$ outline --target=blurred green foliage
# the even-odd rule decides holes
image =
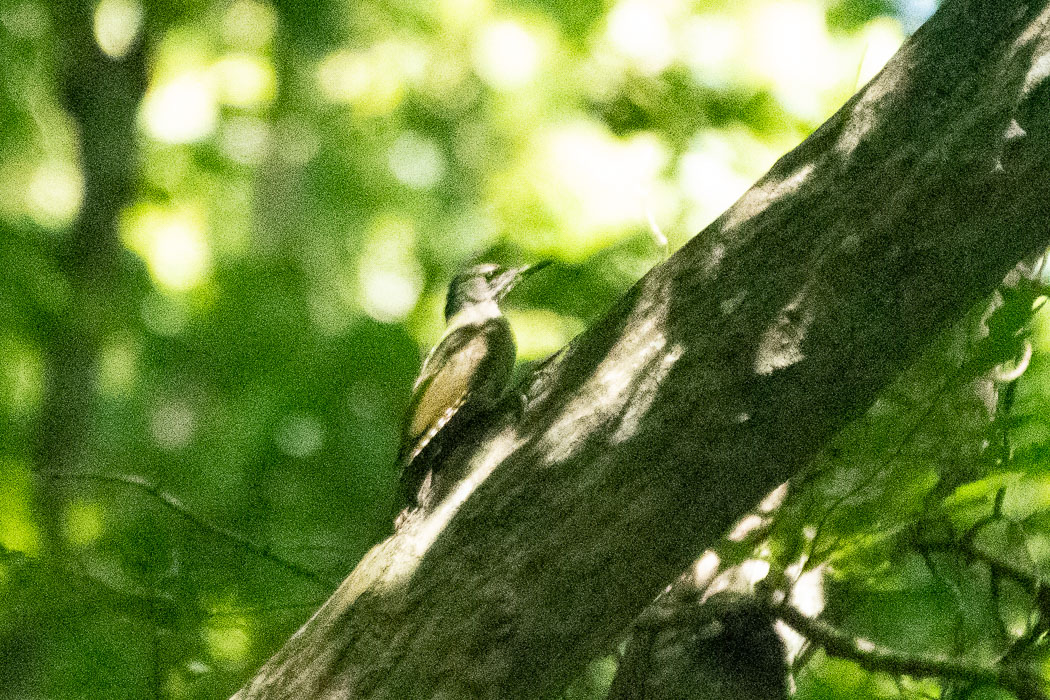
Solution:
[[[545,357],[596,319],[650,266],[704,227],[881,67],[930,6],[885,0],[696,2],[632,0],[597,2],[441,0],[432,3],[101,0],[98,4],[0,0],[0,560],[0,698],[226,698],[301,624],[388,526],[398,425],[422,351],[440,336],[444,286],[455,271],[474,259],[516,262],[550,257],[561,263],[514,293],[511,314],[524,361]],[[938,571],[906,535],[917,527],[963,530],[989,514],[1003,489],[994,546],[1041,572],[1050,554],[1046,419],[1048,326],[1025,297],[1012,300],[968,365],[947,346],[938,349],[845,433],[784,510],[761,555],[778,565],[828,571],[827,614],[862,633],[906,649],[991,650],[1004,642],[983,637],[993,618],[1025,621],[1023,591],[1008,612],[988,610],[991,583],[966,579],[967,562],[942,561]],[[1031,329],[1034,358],[993,426],[958,420],[971,379],[1015,354]],[[930,681],[904,687],[819,655],[799,675],[800,697],[882,697],[930,692]],[[614,667],[606,658],[569,691],[572,697],[599,697]],[[945,490],[945,443],[964,469]],[[111,105],[132,105],[128,119]]]

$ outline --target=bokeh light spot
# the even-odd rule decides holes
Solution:
[[[359,302],[366,313],[378,321],[395,322],[403,320],[415,307],[422,289],[422,273],[414,255],[415,232],[410,221],[395,217],[382,217],[376,223],[366,242],[359,260],[358,275]]]
[[[414,307],[419,295],[421,285],[415,277],[401,270],[385,269],[366,264],[359,274],[362,291],[362,304],[366,312],[378,321],[393,322],[402,320]]]
[[[154,292],[146,296],[142,303],[141,310],[141,317],[148,328],[158,335],[171,337],[181,333],[185,328],[188,318],[188,312],[184,305],[179,297]]]
[[[255,0],[237,0],[229,6],[221,21],[221,30],[223,38],[231,45],[253,50],[264,48],[272,40],[277,24],[276,12],[269,4]]]
[[[109,398],[115,398],[127,396],[134,387],[138,374],[138,347],[129,337],[120,337],[109,341],[102,348],[99,354],[98,367],[98,384],[100,395]]]
[[[72,222],[81,207],[83,196],[83,178],[79,170],[71,164],[63,161],[46,161],[34,169],[29,179],[26,195],[26,202],[30,215],[40,224],[49,227],[62,227]]]
[[[678,168],[678,179],[682,194],[696,206],[695,216],[689,219],[690,231],[700,230],[736,201],[751,186],[752,178],[737,171],[733,164],[737,156],[731,143],[719,131],[704,132],[692,141],[688,150],[680,158]]]
[[[558,252],[568,259],[581,259],[620,236],[633,226],[647,226],[647,211],[661,218],[664,202],[661,175],[669,158],[668,148],[656,137],[648,133],[639,133],[627,139],[616,138],[603,128],[583,121],[556,127],[538,140],[540,150],[535,160],[538,173],[526,176],[534,182],[547,208],[557,213],[563,223]]]
[[[97,502],[81,498],[76,498],[67,504],[65,523],[65,535],[68,542],[75,546],[84,546],[96,541],[102,535],[104,518],[102,508]]]
[[[35,346],[14,337],[7,337],[0,340],[0,398],[3,406],[13,418],[26,418],[32,415],[39,406],[43,389],[43,367],[39,352]]]
[[[899,23],[891,18],[880,18],[867,23],[861,33],[861,38],[865,45],[863,57],[858,74],[858,88],[869,81],[880,71],[901,46],[904,40],[904,35]]]
[[[443,26],[452,30],[459,30],[475,26],[476,24],[485,20],[491,10],[491,0],[438,0],[434,3],[435,12]]]
[[[662,13],[660,4],[649,0],[622,0],[614,8],[609,16],[606,35],[620,53],[634,62],[636,68],[645,74],[654,75],[662,71],[670,65],[674,56],[674,44],[671,30],[667,17]]]
[[[272,141],[270,127],[267,121],[255,117],[239,116],[224,120],[217,140],[222,151],[234,162],[245,165],[257,165],[262,161]]]
[[[176,289],[186,289],[198,283],[203,275],[207,257],[207,248],[200,231],[187,221],[174,221],[155,230],[150,255],[150,265],[156,279],[164,285]]]
[[[565,316],[543,309],[510,309],[505,313],[512,324],[517,342],[519,360],[528,361],[545,358],[564,347],[570,340],[584,330],[584,324],[579,318]]]
[[[196,142],[208,136],[214,131],[218,118],[218,109],[213,88],[205,75],[196,73],[186,73],[150,89],[142,102],[141,117],[148,134],[159,141],[172,144]]]
[[[15,2],[7,4],[0,10],[0,20],[5,28],[15,36],[24,39],[35,39],[41,37],[49,27],[48,16],[43,4],[26,0],[22,2]]]
[[[236,663],[244,661],[250,651],[250,638],[244,626],[210,626],[205,628],[205,642],[212,657],[220,661]],[[235,618],[227,617],[223,619],[233,624]],[[244,622],[240,621],[242,625],[246,626]]]
[[[223,103],[237,107],[248,108],[268,103],[273,99],[276,88],[276,78],[274,70],[268,61],[250,54],[229,54],[218,61],[211,67],[216,80],[218,97]]]
[[[39,552],[40,539],[38,527],[33,517],[33,489],[31,473],[25,464],[10,458],[0,457],[0,545],[8,549],[34,555]]]
[[[445,168],[443,154],[432,140],[410,131],[401,134],[391,146],[388,152],[388,164],[395,177],[404,184],[410,187],[422,189],[435,185],[443,175]]]
[[[323,446],[324,428],[316,418],[306,414],[296,413],[284,417],[280,422],[275,434],[275,441],[280,450],[291,457],[304,458],[314,454]]]
[[[682,33],[683,40],[682,47],[683,60],[692,72],[694,79],[704,84],[716,86],[728,85],[735,78],[738,71],[737,63],[741,40],[739,23],[734,19],[716,15],[701,15],[687,20]]]
[[[141,4],[132,0],[100,0],[96,6],[93,21],[96,42],[103,53],[112,58],[118,59],[124,56],[137,38],[142,25],[143,13]]]
[[[478,74],[486,83],[495,88],[508,90],[524,86],[533,79],[540,65],[542,56],[539,42],[526,28],[517,22],[509,20],[504,20],[487,24],[481,32],[473,52],[475,68]]]
[[[166,450],[176,450],[188,445],[192,439],[196,428],[196,417],[193,408],[185,402],[174,400],[161,400],[153,409],[150,421],[150,432],[157,445]]]
[[[830,89],[843,79],[841,54],[828,33],[823,8],[807,2],[778,2],[759,4],[750,15],[749,32],[750,43],[745,50],[749,65],[757,80],[771,86],[779,101],[794,114],[804,118],[817,119],[824,113],[822,92]]]
[[[322,94],[329,100],[335,102],[348,102],[360,99],[369,91],[371,79],[367,63],[356,53],[348,51],[336,51],[324,58],[318,66],[317,79]]]
[[[197,217],[187,212],[171,211],[156,207],[143,207],[130,216],[124,238],[127,246],[144,258],[155,281],[163,287],[173,291],[184,291],[195,287],[204,279],[209,265],[210,253],[203,227]]]
[[[400,105],[410,84],[418,82],[425,75],[429,62],[428,52],[423,45],[413,42],[392,40],[380,42],[363,51],[340,50],[329,54],[318,64],[316,76],[321,94],[330,101],[354,104],[361,116],[384,116]]]

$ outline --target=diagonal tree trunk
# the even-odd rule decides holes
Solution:
[[[874,80],[691,243],[640,281],[604,319],[584,334],[524,387],[529,405],[518,415],[510,401],[475,437],[447,454],[444,471],[462,477],[447,498],[370,552],[327,603],[235,697],[242,698],[532,698],[555,693],[588,660],[604,652],[633,617],[695,557],[773,488],[798,470],[944,327],[992,289],[1019,259],[1050,242],[1050,41],[1048,1],[949,0]]]
[[[800,509],[788,496],[788,483],[764,498],[759,508],[736,522],[728,539],[696,561],[631,623],[606,700],[774,700],[788,697],[789,664],[798,670],[798,648],[777,633],[777,621],[788,605],[798,615],[815,617],[824,606],[824,558],[811,562],[806,553],[790,562],[781,556],[760,556],[780,509]],[[992,316],[1008,302],[1003,292],[1026,301],[1009,302],[1026,309],[1027,289],[1042,287],[1040,262],[1027,260],[1011,271],[985,308],[975,307],[946,333],[886,391],[880,392],[880,401],[887,401],[887,393],[906,405],[911,404],[923,423],[937,424],[936,439],[923,440],[914,433],[903,439],[911,444],[912,455],[928,449],[940,479],[926,493],[926,508],[900,517],[935,521],[944,500],[963,484],[987,477],[992,460],[983,454],[987,449],[1004,450],[988,442],[999,403],[999,382],[1019,378],[1023,364],[1008,372],[1002,367],[991,368],[975,378],[951,382],[930,398],[929,363],[942,367],[974,367],[991,332]],[[972,682],[985,673],[1007,683],[1011,691],[1028,690],[1022,697],[1048,697],[1025,686],[1035,674],[1024,665],[1016,666],[1005,656],[986,668],[980,659],[971,658],[966,680]],[[870,670],[894,673],[893,663],[880,666],[873,657],[852,657],[835,643],[848,638],[852,647],[865,647],[838,628],[836,636],[808,640],[809,652],[821,645],[826,654],[856,660]],[[838,435],[806,470],[810,478],[835,471],[832,461],[841,463],[840,450],[859,435],[847,431]],[[914,669],[927,662],[930,675],[936,669],[960,672],[965,666],[940,657],[896,652],[894,659],[912,658]],[[965,552],[962,545],[944,537],[936,542],[947,551]],[[931,525],[912,524],[918,533],[936,529]],[[892,473],[894,457],[888,456],[883,470]],[[814,567],[800,579],[802,561]],[[1007,332],[999,329],[997,341],[1005,345]],[[959,679],[949,674],[940,678],[947,685]],[[828,629],[825,622],[813,621],[814,629]],[[1009,383],[1003,395],[1009,396],[1016,385]],[[802,612],[797,601],[803,601],[807,612]]]

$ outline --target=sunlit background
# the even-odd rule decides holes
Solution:
[[[868,81],[935,8],[932,0],[566,1],[447,0],[423,3],[234,0],[173,3],[101,0],[78,17],[34,0],[2,0],[0,13],[0,329],[0,697],[226,698],[304,620],[387,527],[398,425],[422,351],[441,334],[444,287],[455,270],[478,258],[512,263],[549,258],[559,263],[515,293],[508,304],[523,360],[542,359],[587,327],[637,278],[704,228],[771,166]],[[79,22],[110,65],[142,65],[142,95],[125,129],[80,123],[67,107],[68,80],[88,91],[122,89],[122,82],[96,86],[73,47]],[[113,245],[89,241],[97,207],[115,205]],[[317,575],[315,579],[247,548],[230,531]],[[68,472],[142,477],[140,485],[99,478],[65,479]],[[84,144],[115,156],[85,163]],[[107,173],[121,173],[128,186],[111,187]],[[174,508],[150,488],[178,498]]]

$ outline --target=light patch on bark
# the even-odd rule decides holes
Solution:
[[[730,316],[734,313],[741,303],[746,297],[746,292],[742,291],[738,293],[720,303],[720,309],[725,316]]]
[[[708,581],[716,574],[721,562],[719,556],[712,550],[707,550],[701,557],[694,562],[692,569],[693,580],[700,582],[704,582]],[[670,589],[670,584],[667,589]]]
[[[407,539],[414,541],[418,557],[421,558],[432,545],[461,506],[498,465],[520,446],[521,438],[514,426],[507,425],[486,443],[485,449],[475,452],[467,474],[464,478],[458,481],[454,490],[446,497],[423,519],[416,525],[418,529],[406,534],[410,535]]]
[[[643,418],[648,412],[658,394],[660,387],[674,365],[684,353],[684,349],[680,344],[676,344],[665,353],[661,361],[646,374],[644,380],[635,390],[619,425],[610,439],[611,444],[618,444],[630,438],[638,432]],[[643,352],[643,358],[662,350],[666,339],[661,335],[647,346]]]
[[[817,164],[810,162],[803,164],[788,176],[780,180],[776,180],[772,178],[750,190],[729,210],[725,214],[725,228],[734,228],[764,211],[769,205],[800,189],[815,170]]]
[[[770,566],[768,562],[758,559],[749,559],[736,566],[731,567],[718,575],[706,590],[703,597],[705,600],[722,591],[753,591],[755,584],[764,579],[769,574]]]
[[[874,79],[863,89],[863,94],[852,109],[851,118],[846,121],[835,145],[835,152],[844,162],[848,160],[860,144],[864,142],[869,132],[882,124],[878,116],[878,111],[885,97],[898,90],[900,81],[904,79],[902,73],[893,72],[885,73]]]
[[[777,509],[784,501],[788,492],[788,482],[784,482],[779,486],[768,494],[761,502],[759,506],[759,511],[765,513],[769,513]]]
[[[749,514],[737,522],[732,531],[728,534],[727,539],[734,542],[741,542],[751,533],[763,526],[766,520],[756,514]]]
[[[602,423],[618,415],[622,416],[619,427],[610,438],[610,444],[618,444],[632,435],[658,393],[659,385],[685,350],[677,345],[667,352],[659,366],[652,367],[654,358],[664,351],[667,341],[662,329],[667,327],[668,299],[657,298],[656,302],[641,311],[645,314],[638,326],[610,350],[545,435],[543,450],[548,464],[570,459],[578,442],[570,437],[587,432],[586,426]]]
[[[782,309],[775,323],[762,335],[755,361],[755,371],[761,375],[768,375],[777,370],[784,369],[803,360],[805,356],[801,349],[809,327],[814,319],[814,314],[811,310],[802,308],[805,290]]]

